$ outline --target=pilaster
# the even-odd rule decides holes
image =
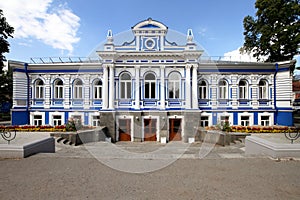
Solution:
[[[187,64],[185,68],[186,68],[186,72],[185,87],[186,88],[185,91],[186,109],[191,109],[191,82],[190,83],[191,79],[191,69],[192,65],[188,64]]]
[[[197,71],[198,67],[196,63],[194,66],[193,64],[192,80],[192,108],[194,109],[198,109],[199,105],[198,107],[198,86],[197,81],[198,83],[197,78]]]
[[[109,65],[109,93],[108,91],[109,97],[109,109],[114,109],[114,94],[115,90],[114,85],[114,65]]]
[[[107,65],[103,65],[103,88],[102,103],[102,109],[107,109],[108,107],[108,67]]]
[[[135,109],[140,109],[140,66],[135,66]]]
[[[165,109],[165,92],[166,94],[165,89],[165,67],[163,64],[160,68],[160,74],[161,78],[160,91],[161,103],[160,101],[161,105],[161,109]]]

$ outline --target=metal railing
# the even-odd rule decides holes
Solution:
[[[10,130],[6,129],[4,129],[4,131],[3,129],[1,133],[0,131],[0,134],[4,140],[5,140],[9,143],[7,144],[10,144],[10,141],[14,140],[16,137],[16,133],[15,129],[12,133]]]

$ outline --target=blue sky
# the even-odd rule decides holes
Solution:
[[[11,0],[0,2],[0,5],[9,24],[15,27],[14,38],[9,40],[11,46],[10,53],[4,55],[10,60],[29,61],[31,57],[68,57],[79,56],[84,57],[89,55],[91,51],[106,39],[107,30],[111,28],[114,34],[128,30],[138,22],[146,19],[150,17],[167,25],[170,29],[178,31],[186,34],[188,28],[193,29],[195,39],[206,50],[208,55],[213,56],[233,55],[238,53],[237,49],[241,47],[244,39],[243,32],[243,18],[247,15],[254,16],[256,11],[254,7],[255,0],[185,0],[187,1],[177,0],[168,1],[166,0],[112,0],[108,1],[96,0]]]

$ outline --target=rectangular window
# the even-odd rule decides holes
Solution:
[[[264,86],[259,86],[259,99],[267,99],[267,88],[264,84]]]
[[[264,126],[269,126],[270,124],[270,116],[261,116],[261,125]]]
[[[94,87],[94,99],[101,99],[102,97],[102,85],[98,85]]]
[[[207,116],[201,116],[201,125],[202,127],[206,127],[209,126],[209,117]]]
[[[54,98],[61,99],[63,98],[63,86],[57,85],[55,87]]]
[[[227,99],[227,91],[225,90],[227,90],[226,86],[220,86],[219,91],[219,99]]]
[[[37,99],[41,99],[45,97],[43,97],[44,95],[43,96],[44,93],[44,87],[42,86],[37,86],[36,89],[35,93],[36,92],[35,98],[36,97]]]
[[[93,116],[92,121],[92,125],[95,126],[100,126],[100,116]]]
[[[39,126],[42,125],[42,115],[34,115],[33,118],[33,123],[35,126]]]
[[[150,82],[145,82],[145,98],[148,99],[155,99],[155,95],[156,97],[155,92],[156,94],[155,87],[155,82],[152,82],[148,81]]]
[[[202,99],[207,99],[207,90],[206,86],[199,86],[199,98]]]
[[[62,125],[62,119],[61,115],[53,115],[53,125],[56,126]]]
[[[246,87],[244,86],[240,86],[239,89],[239,98],[242,99],[246,99],[247,98],[246,95]]]
[[[249,116],[241,116],[241,125],[244,126],[249,126],[250,125],[250,121]]]
[[[120,85],[121,85],[120,98],[123,99],[131,99],[131,81],[122,81]]]
[[[82,91],[82,86],[74,86],[74,98],[77,99],[82,99],[83,98]]]

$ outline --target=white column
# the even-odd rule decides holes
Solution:
[[[115,66],[111,65],[109,67],[109,93],[108,91],[109,95],[109,109],[114,109],[114,91],[115,93],[114,86],[114,67]]]
[[[70,81],[71,83],[71,76],[69,75],[64,75],[64,89],[63,87],[64,93],[64,107],[65,109],[69,109],[71,104],[71,99],[70,101],[71,95],[71,88],[72,90],[71,86]]]
[[[50,108],[50,104],[51,104],[50,100],[51,94],[51,77],[48,73],[46,76],[45,74],[45,96],[44,100],[45,98],[44,108]]]
[[[161,79],[160,94],[161,102],[160,100],[161,106],[162,107],[160,108],[165,109],[165,66],[161,66],[160,69]]]
[[[193,64],[192,80],[192,108],[194,109],[198,109],[198,86],[197,81],[198,83],[197,78],[197,70],[198,66],[195,64],[194,66]]]
[[[190,83],[191,76],[190,72],[191,66],[189,63],[187,66],[186,64],[186,72],[185,87],[185,93],[186,107],[187,109],[191,109],[191,81]]]
[[[135,107],[136,109],[140,109],[140,66],[135,66]]]
[[[103,65],[103,88],[102,103],[102,109],[107,109],[108,107],[108,67],[107,65]]]

